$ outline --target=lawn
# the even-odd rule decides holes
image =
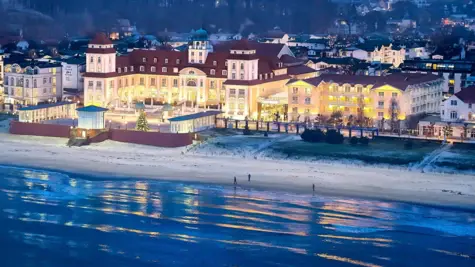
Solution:
[[[372,164],[380,164],[407,165],[419,162],[427,155],[439,147],[440,144],[423,141],[413,141],[413,149],[405,149],[404,146],[405,141],[398,139],[376,139],[370,140],[370,145],[350,145],[346,138],[344,144],[336,145],[325,143],[308,143],[301,140],[297,140],[277,142],[269,147],[275,153],[279,153],[285,155],[289,158],[303,158],[324,159],[338,160],[342,159],[351,160],[357,160]]]

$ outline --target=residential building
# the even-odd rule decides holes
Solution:
[[[463,89],[442,102],[440,106],[441,120],[447,122],[466,122],[475,123],[475,86],[471,86]]]
[[[401,67],[402,71],[408,73],[434,74],[442,76],[444,79],[444,93],[451,95],[458,92],[467,85],[466,82],[467,78],[471,76],[471,73],[475,71],[475,62],[462,60],[446,60],[424,59],[415,59],[413,60],[406,60]]]
[[[391,118],[390,106],[395,102],[397,106],[399,120],[404,120],[407,116],[424,113],[438,112],[440,102],[443,98],[442,89],[443,79],[435,75],[429,75],[396,73],[386,76],[364,76],[323,74],[318,77],[309,79],[291,80],[287,83],[289,116],[290,120],[302,119],[307,118],[311,119],[321,115],[330,116],[333,112],[340,111],[346,117],[363,113],[365,117],[378,121]]]
[[[405,48],[401,47],[393,46],[391,43],[387,44],[378,44],[371,42],[359,45],[356,50],[351,51],[351,56],[358,59],[370,62],[378,62],[387,64],[391,64],[396,67],[398,67],[404,62],[406,53]]]
[[[84,87],[84,80],[83,76],[86,71],[86,57],[73,57],[68,59],[67,59],[61,63],[62,67],[62,87],[63,91],[77,91],[75,92],[83,91]]]
[[[62,98],[62,71],[61,64],[55,63],[33,61],[32,59],[19,62],[5,62],[5,79],[4,83],[5,89],[5,104],[14,107],[17,105],[36,105],[40,103],[55,102]]]
[[[117,56],[112,43],[104,34],[99,34],[88,44],[84,90],[84,105],[95,105],[109,108],[131,106],[133,102],[151,99],[163,103],[184,103],[191,105],[221,107],[227,116],[237,118],[258,117],[260,106],[258,99],[265,98],[281,91],[290,78],[304,79],[314,77],[317,73],[301,61],[295,58],[289,48],[284,44],[251,42],[245,39],[237,41],[227,41],[213,45],[209,42],[207,32],[201,29],[196,31],[186,51],[173,51],[137,49],[126,55]]]
[[[260,35],[259,41],[262,42],[266,43],[283,44],[288,44],[290,38],[288,34],[282,31],[280,28],[277,27],[270,31],[269,31],[261,36]]]

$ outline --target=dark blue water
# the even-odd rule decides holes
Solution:
[[[142,180],[108,180],[95,177],[84,179],[52,172],[0,167],[0,266],[9,267],[42,266],[46,267],[173,266],[362,266],[370,267],[383,266],[475,266],[475,213],[400,203],[285,194],[233,188]]]

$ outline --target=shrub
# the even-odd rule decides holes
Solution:
[[[246,124],[246,126],[243,131],[243,135],[251,135],[251,132],[248,126]]]
[[[407,140],[404,144],[404,148],[408,150],[412,149],[413,148],[413,144],[412,140]]]
[[[355,136],[354,136],[349,139],[349,143],[352,145],[357,145],[358,141],[358,138]]]
[[[344,140],[344,138],[342,134],[333,129],[332,130],[328,130],[326,134],[326,142],[330,144],[342,144]]]
[[[301,135],[302,140],[306,142],[310,142],[314,143],[323,141],[325,138],[325,134],[319,129],[314,130],[308,129],[306,129]]]
[[[368,145],[369,143],[369,138],[364,136],[364,137],[359,138],[359,143],[363,145]]]

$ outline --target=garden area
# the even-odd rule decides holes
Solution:
[[[373,139],[352,137],[353,138],[345,138],[337,132],[331,130],[326,133],[318,130],[312,130],[302,133],[301,139],[285,140],[273,143],[267,152],[269,156],[289,158],[289,159],[322,160],[351,160],[360,161],[369,164],[386,164],[403,166],[418,163],[426,156],[436,149],[440,147],[440,143],[423,140],[407,140],[395,138],[391,138],[377,137]]]

